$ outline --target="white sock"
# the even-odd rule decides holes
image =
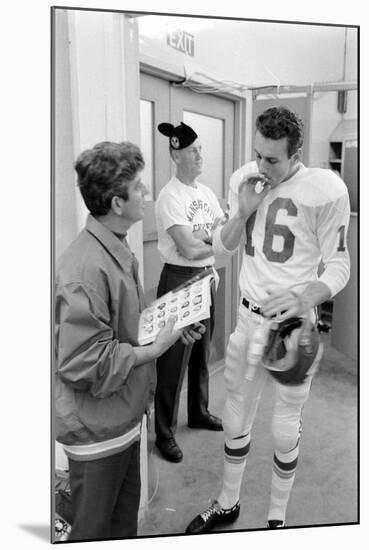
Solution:
[[[239,500],[241,486],[250,446],[250,434],[248,434],[229,440],[225,439],[225,445],[223,484],[221,492],[218,498],[218,501],[222,508],[228,509],[233,507]]]
[[[271,491],[269,511],[268,514],[268,520],[278,520],[285,521],[286,509],[294,481],[299,450],[298,444],[293,450],[287,453],[281,453],[276,451],[273,458],[273,465]]]

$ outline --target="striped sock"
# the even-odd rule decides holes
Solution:
[[[272,484],[271,489],[270,503],[268,516],[268,520],[280,520],[285,521],[286,510],[289,498],[294,481],[298,458],[299,450],[299,445],[297,444],[295,448],[286,453],[275,452],[273,459]]]
[[[250,433],[229,440],[225,439],[224,454],[224,466],[223,485],[222,490],[219,496],[218,501],[222,508],[231,508],[238,502],[243,475],[245,469],[250,446]]]

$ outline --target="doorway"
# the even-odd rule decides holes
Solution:
[[[156,298],[156,290],[162,266],[157,249],[157,234],[155,216],[155,201],[162,187],[167,183],[174,173],[174,165],[170,158],[168,140],[158,132],[157,125],[162,122],[170,122],[176,126],[182,121],[194,128],[202,143],[203,159],[203,171],[198,180],[209,186],[215,193],[224,211],[226,207],[229,179],[235,168],[235,102],[215,95],[194,93],[191,89],[177,86],[167,80],[141,72],[140,78],[141,92],[140,98],[141,130],[141,146],[146,163],[146,167],[143,176],[146,185],[149,191],[145,212],[143,227],[144,285],[146,299],[149,304]],[[228,339],[235,325],[238,300],[237,255],[233,257],[217,260],[215,266],[220,277],[216,300],[215,328],[209,363],[213,365],[223,360]]]

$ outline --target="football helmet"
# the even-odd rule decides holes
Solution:
[[[288,385],[297,385],[302,383],[309,374],[313,374],[317,369],[322,352],[322,348],[318,331],[316,327],[309,319],[298,317],[294,317],[280,322],[275,322],[271,324],[267,340],[262,357],[262,364],[278,382]]]

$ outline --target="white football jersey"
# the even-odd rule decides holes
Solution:
[[[345,286],[349,277],[350,263],[346,240],[350,214],[349,199],[346,184],[330,170],[319,168],[308,168],[303,165],[294,176],[270,190],[256,211],[246,222],[246,239],[240,276],[240,289],[243,296],[257,304],[267,298],[267,290],[273,291],[283,288],[292,288],[301,293],[308,283],[319,279],[329,287],[333,296]],[[231,218],[238,211],[238,190],[240,182],[247,174],[259,172],[255,161],[247,163],[231,176],[228,203]]]

